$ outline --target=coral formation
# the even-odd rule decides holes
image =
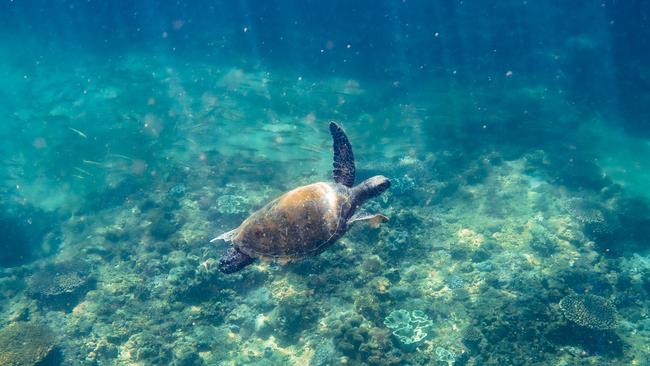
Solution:
[[[336,348],[347,357],[357,363],[365,362],[369,365],[376,366],[386,366],[399,364],[402,360],[402,355],[397,349],[393,348],[389,339],[390,334],[387,330],[365,324],[363,318],[354,314],[344,314],[335,322],[336,331],[334,338]]]
[[[580,326],[595,329],[605,330],[614,328],[617,324],[617,312],[613,303],[602,297],[590,294],[583,294],[581,295],[569,295],[560,300],[559,306],[564,316],[572,322]]]
[[[169,194],[174,197],[181,197],[185,194],[186,190],[186,188],[184,184],[179,184],[175,185],[169,189]]]
[[[409,311],[402,309],[391,311],[391,313],[384,319],[384,325],[392,330],[392,334],[405,344],[411,344],[420,342],[428,335],[427,330],[433,324],[426,314],[418,310]]]
[[[574,197],[575,198],[568,199],[565,204],[565,208],[570,215],[579,222],[583,224],[593,224],[602,222],[606,219],[603,212],[604,208],[598,203],[584,198]]]
[[[445,348],[441,347],[436,347],[435,350],[436,359],[437,361],[447,365],[451,366],[455,364],[457,358],[457,354],[454,352]]]
[[[86,263],[79,261],[66,261],[48,265],[41,270],[33,274],[28,280],[29,290],[34,296],[45,299],[51,299],[69,296],[82,292],[92,280],[89,267]]]
[[[531,239],[529,243],[530,247],[537,253],[541,256],[547,257],[555,253],[558,249],[558,238],[542,225],[538,223],[532,225],[530,229]]]
[[[474,326],[468,326],[463,329],[461,333],[462,340],[467,343],[474,344],[480,342],[483,337],[483,336],[479,329]]]
[[[318,339],[318,341],[312,342],[315,349],[313,356],[309,359],[309,366],[326,366],[335,364],[339,361],[336,350],[332,341],[333,340]]]
[[[159,241],[164,241],[166,240],[179,229],[180,225],[176,220],[176,218],[172,212],[167,212],[164,210],[157,209],[159,210],[154,210],[149,214],[151,222],[151,224],[149,227],[149,232],[153,238]]]
[[[37,365],[47,357],[55,346],[56,342],[54,335],[49,328],[39,323],[23,322],[16,322],[5,327],[0,330],[0,364],[8,366],[28,366]]]
[[[224,194],[226,195],[219,196],[216,201],[217,207],[218,212],[232,215],[246,213],[248,209],[248,201],[245,197],[238,195],[228,194]]]
[[[285,298],[281,300],[270,315],[270,321],[271,325],[274,329],[274,334],[283,341],[288,342],[296,338],[302,331],[311,327],[318,320],[320,312],[319,308],[311,300],[309,296],[293,295]]]

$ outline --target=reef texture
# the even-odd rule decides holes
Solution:
[[[507,93],[496,93],[493,84],[441,91],[435,84],[421,83],[419,91],[403,98],[400,84],[307,75],[302,79],[257,65],[227,67],[131,55],[110,64],[29,79],[29,100],[16,105],[15,118],[28,126],[50,120],[47,145],[39,141],[40,129],[24,128],[37,148],[25,156],[13,155],[2,205],[9,205],[0,224],[0,231],[25,244],[30,232],[6,217],[19,210],[56,212],[44,233],[19,261],[0,253],[0,319],[4,319],[0,364],[31,364],[44,357],[55,345],[51,334],[32,321],[47,325],[55,334],[63,365],[314,365],[617,365],[650,364],[650,323],[647,312],[650,295],[650,206],[646,197],[634,195],[608,176],[592,153],[562,139],[581,141],[574,123],[587,118],[560,94],[536,84],[537,80],[509,79]],[[239,225],[253,211],[294,187],[331,179],[331,145],[326,124],[333,119],[343,123],[355,149],[359,178],[384,173],[394,184],[385,194],[364,204],[367,211],[385,214],[391,220],[380,227],[357,223],[338,242],[319,255],[283,266],[262,260],[233,275],[221,274],[216,266],[228,245],[208,240]],[[87,137],[61,126],[73,126]]]
[[[587,294],[583,295],[570,295],[565,297],[559,302],[559,306],[565,317],[576,324],[585,327],[604,330],[614,328],[617,324],[617,314],[615,306],[611,302],[604,298],[596,295]]]
[[[55,338],[53,332],[47,327],[41,324],[22,322],[16,322],[0,329],[0,364],[8,366],[29,366],[36,365],[43,361],[52,350],[56,344]]]

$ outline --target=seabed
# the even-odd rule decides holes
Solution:
[[[650,206],[642,191],[648,180],[643,164],[625,168],[631,146],[647,155],[650,145],[608,130],[606,117],[596,117],[568,102],[565,96],[517,75],[503,76],[503,98],[495,98],[499,86],[446,87],[421,85],[402,98],[393,94],[398,84],[304,74],[254,65],[192,63],[133,54],[104,66],[71,65],[56,73],[44,66],[2,82],[23,91],[26,99],[15,101],[11,125],[21,129],[0,149],[9,163],[2,168],[2,231],[7,249],[30,245],[30,234],[38,235],[38,245],[16,260],[0,254],[8,266],[0,271],[0,343],[11,325],[39,324],[56,335],[41,331],[45,351],[25,349],[21,357],[56,358],[64,365],[559,365],[650,364],[650,258],[647,249]],[[238,225],[249,214],[279,194],[298,185],[330,180],[331,142],[326,125],[331,119],[343,124],[354,147],[359,179],[377,174],[387,175],[394,183],[388,192],[366,205],[368,211],[385,213],[391,220],[378,228],[358,224],[332,248],[316,257],[285,266],[261,262],[231,276],[218,273],[217,260],[226,248],[225,243],[208,243],[211,238]],[[621,156],[608,155],[600,149],[610,143],[620,144]],[[559,306],[568,297],[583,306]],[[30,222],[10,219],[17,211]],[[589,121],[589,128],[580,128],[576,121]]]

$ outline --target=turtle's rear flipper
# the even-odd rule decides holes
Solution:
[[[232,242],[232,241],[234,237],[237,233],[237,229],[233,229],[233,230],[226,232],[210,240],[210,243],[214,242],[218,240],[223,240],[227,242]]]
[[[371,214],[361,211],[356,213],[347,221],[347,225],[349,226],[358,221],[366,221],[373,227],[379,227],[380,224],[389,220],[389,218],[382,214]]]
[[[253,258],[245,254],[234,247],[230,247],[224,255],[220,258],[219,263],[219,270],[224,273],[228,274],[236,272],[240,270],[250,264],[254,262]]]
[[[333,141],[334,158],[333,161],[333,178],[335,182],[342,184],[348,187],[353,187],[355,178],[355,163],[351,145],[344,131],[334,122],[330,122],[329,126]]]

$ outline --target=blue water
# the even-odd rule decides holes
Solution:
[[[650,364],[648,308],[650,304],[650,157],[650,3],[639,1],[564,2],[560,1],[137,1],[10,1],[0,5],[0,365],[573,365]],[[288,263],[252,258],[253,263],[232,274],[221,273],[219,261],[232,243],[209,240],[240,225],[248,216],[288,190],[320,181],[333,185],[330,120],[342,126],[354,151],[357,183],[380,173],[392,181],[389,190],[363,204],[364,213],[385,215],[389,221],[357,222],[324,252]],[[270,214],[273,223],[300,209]],[[267,249],[275,255],[285,244],[280,240]]]

